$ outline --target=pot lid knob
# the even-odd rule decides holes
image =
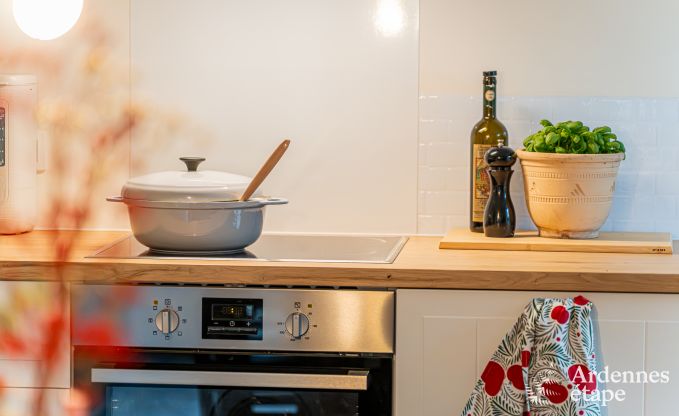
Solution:
[[[205,158],[199,157],[180,157],[179,159],[186,164],[188,172],[193,172],[197,171],[199,164],[206,160]]]

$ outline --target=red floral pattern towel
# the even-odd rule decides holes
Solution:
[[[584,297],[578,296],[572,299],[534,299],[525,309],[523,313],[511,330],[504,338],[484,370],[461,416],[497,416],[504,415],[533,416],[600,416],[600,404],[592,399],[597,388],[595,375],[596,367],[595,343],[591,316],[592,304]]]

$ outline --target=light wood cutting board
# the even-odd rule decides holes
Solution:
[[[544,238],[537,235],[537,231],[519,231],[514,238],[490,238],[481,233],[474,233],[466,229],[454,229],[440,241],[439,249],[499,250],[522,251],[592,252],[619,253],[660,254],[672,254],[673,250],[671,233],[637,232],[601,232],[597,239],[583,240],[559,239]]]

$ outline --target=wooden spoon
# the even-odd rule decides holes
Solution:
[[[290,139],[286,139],[278,146],[260,169],[257,173],[240,198],[239,201],[247,201],[270,173],[282,157],[288,148],[290,143]]]

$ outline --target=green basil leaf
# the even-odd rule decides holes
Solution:
[[[559,141],[560,136],[557,134],[553,132],[551,133],[549,133],[546,138],[546,143],[550,146],[555,146]]]
[[[593,130],[596,133],[609,133],[611,132],[611,128],[607,126],[600,126],[602,127],[598,127]]]
[[[583,124],[583,123],[579,121],[569,121],[566,126],[571,130],[577,130],[584,125]]]

